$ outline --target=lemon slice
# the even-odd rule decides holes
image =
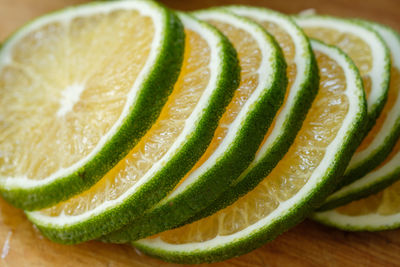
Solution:
[[[370,146],[380,151],[381,157],[386,158],[384,162],[379,167],[352,183],[341,188],[327,198],[319,209],[325,210],[337,207],[379,191],[392,182],[398,176],[393,168],[397,168],[398,162],[390,160],[398,153],[400,147],[399,140],[396,144],[400,134],[400,35],[391,29],[382,25],[369,23],[383,38],[390,50],[392,60],[391,77],[388,102],[385,107],[381,116],[378,120],[372,131],[367,137],[364,143],[370,138],[373,139]],[[380,149],[378,148],[383,144],[384,148]],[[387,167],[388,164],[393,167]],[[390,152],[388,158],[386,156]]]
[[[155,121],[177,78],[183,55],[183,29],[178,19],[163,7],[147,1],[95,3],[62,10],[37,19],[24,27],[5,42],[0,51],[0,190],[3,197],[17,207],[29,210],[42,208],[61,201],[90,187],[128,153]]]
[[[213,202],[229,185],[236,178],[243,172],[252,160],[274,116],[283,100],[286,84],[285,66],[280,49],[270,36],[266,34],[262,28],[248,20],[239,17],[220,9],[213,9],[194,13],[197,17],[214,25],[226,35],[237,50],[241,68],[241,81],[238,89],[220,122],[213,140],[205,153],[181,182],[169,195],[139,218],[122,229],[102,239],[120,243],[146,236],[176,227]]]
[[[57,242],[66,243],[77,243],[96,238],[120,228],[135,218],[139,217],[144,211],[162,199],[193,166],[205,151],[212,138],[219,120],[237,87],[239,75],[239,69],[235,51],[227,39],[214,29],[181,13],[180,18],[184,24],[186,37],[184,60],[180,75],[172,93],[162,110],[158,120],[126,157],[107,173],[101,180],[88,190],[63,202],[48,208],[37,211],[27,213],[29,217],[47,237]]]
[[[360,178],[377,166],[382,162],[390,151],[389,146],[384,137],[389,136],[394,133],[392,131],[379,133],[382,125],[386,119],[385,113],[393,107],[389,104],[385,106],[386,101],[388,93],[390,73],[390,54],[388,49],[381,37],[370,27],[360,22],[326,16],[319,16],[312,15],[296,17],[296,21],[304,30],[309,37],[317,39],[332,45],[336,45],[349,55],[355,63],[363,77],[364,89],[367,95],[369,123],[364,134],[368,133],[351,160],[342,180],[341,185],[347,184]],[[380,117],[384,105],[386,109]],[[360,135],[362,136],[362,129],[360,129]]]
[[[336,48],[324,45],[318,42],[312,42],[320,71],[320,89],[305,120],[301,129],[289,151],[268,176],[253,190],[230,206],[210,216],[199,221],[132,243],[146,253],[172,262],[187,263],[213,262],[222,260],[245,253],[272,239],[298,222],[322,199],[329,193],[329,188],[335,184],[335,179],[343,173],[345,167],[358,143],[357,134],[359,127],[365,127],[366,117],[366,103],[362,86],[362,81],[355,66],[347,56]]]

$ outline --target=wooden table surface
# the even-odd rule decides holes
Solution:
[[[214,266],[342,266],[400,266],[400,230],[374,233],[349,233],[325,227],[311,221],[307,220],[282,235],[272,242],[246,255],[217,264]],[[22,212],[12,207],[0,199],[0,266],[18,267],[23,266],[44,266],[105,266],[109,267],[120,266],[175,266],[145,256],[129,246],[104,244],[97,242],[93,242],[72,246],[66,246],[53,243],[47,240],[38,233],[25,218]],[[276,0],[187,0],[164,0],[167,5],[175,9],[190,10],[216,5],[233,4],[248,4],[267,7],[287,13],[295,13],[310,8],[315,8],[318,13],[366,18],[375,20],[389,25],[400,31],[400,0],[304,0],[300,1]],[[52,10],[87,1],[81,0],[0,0],[0,42],[4,40],[8,35],[24,23],[37,16]]]

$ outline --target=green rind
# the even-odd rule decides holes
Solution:
[[[347,23],[359,26],[365,28],[374,34],[380,41],[383,47],[385,47],[385,64],[384,68],[386,71],[387,75],[382,83],[383,92],[377,100],[375,105],[374,105],[368,110],[368,114],[369,120],[365,128],[365,136],[369,131],[375,124],[376,119],[378,118],[382,111],[387,100],[390,77],[390,54],[388,49],[385,43],[379,34],[372,28],[364,22],[354,19],[348,19],[330,16],[328,15],[302,15],[300,16],[293,16],[294,19],[299,18],[320,18],[333,21],[338,21]]]
[[[210,101],[195,129],[190,137],[176,154],[166,163],[164,167],[153,176],[149,181],[144,184],[133,194],[116,207],[107,210],[85,221],[71,225],[60,227],[56,227],[37,220],[33,217],[27,214],[29,219],[34,222],[41,232],[50,239],[56,242],[66,244],[72,244],[98,238],[102,236],[118,229],[138,218],[148,209],[157,203],[171,191],[179,181],[193,166],[205,151],[211,141],[220,118],[224,112],[226,107],[229,103],[238,85],[239,79],[239,67],[236,52],[227,39],[220,35],[221,39],[220,44],[222,51],[220,55],[223,59],[222,61],[221,72],[215,90],[212,94]]]
[[[338,21],[360,26],[367,29],[375,35],[385,49],[385,56],[384,58],[385,62],[384,67],[386,75],[381,85],[383,89],[382,93],[376,101],[376,102],[368,111],[369,122],[363,130],[359,130],[364,132],[364,138],[375,124],[376,120],[380,115],[386,103],[388,95],[390,78],[390,70],[391,64],[389,51],[383,39],[373,28],[364,21],[353,19],[347,19],[329,16],[327,15],[303,15],[297,18],[320,18],[333,21]],[[391,140],[386,140],[389,142],[387,146],[383,145],[379,151],[375,151],[373,158],[369,157],[353,166],[349,165],[347,170],[345,171],[344,176],[338,186],[339,188],[352,182],[360,178],[379,165],[387,154],[390,152],[390,146],[394,145],[393,137]]]
[[[334,219],[334,214],[328,218],[329,217],[317,217],[313,214],[310,218],[315,221],[330,227],[336,228],[344,231],[353,232],[357,232],[364,231],[373,232],[389,230],[394,230],[400,228],[400,221],[398,218],[394,219],[393,216],[387,216],[387,219],[388,223],[377,226],[363,225],[358,226],[350,225],[346,225],[337,223]]]
[[[88,189],[99,180],[128,153],[154,123],[173,88],[173,86],[179,74],[183,58],[184,46],[184,35],[183,28],[178,18],[170,11],[158,4],[149,1],[148,4],[153,6],[159,10],[163,14],[165,26],[163,30],[162,46],[157,57],[155,66],[152,69],[142,85],[137,101],[131,109],[130,114],[124,120],[117,134],[110,139],[106,143],[96,156],[92,160],[69,175],[55,180],[47,184],[31,188],[15,188],[9,189],[2,187],[0,189],[0,194],[10,203],[19,208],[26,210],[36,210],[44,208],[65,200]],[[82,7],[102,5],[112,5],[114,2],[95,2],[84,5],[73,7],[55,12],[46,16],[56,16],[66,10],[77,9]]]
[[[383,143],[364,161],[357,166],[355,170],[359,170],[355,176],[350,177],[351,173],[344,176],[345,181],[341,184],[340,188],[344,186],[349,185],[354,181],[361,180],[371,171],[386,159],[399,139],[400,135],[400,114],[397,114],[396,122],[391,131],[386,136]],[[318,210],[321,211],[332,209],[341,206],[379,191],[396,181],[396,169],[392,172],[382,177],[377,177],[376,181],[361,188],[354,188],[352,191],[345,194],[337,195],[333,195],[327,198]],[[400,35],[392,29],[386,26],[376,23],[363,21],[365,23],[377,25],[379,27],[383,27],[397,37],[400,44]],[[340,192],[339,188],[336,192]],[[360,178],[355,178],[360,175]]]
[[[379,177],[377,181],[359,189],[350,192],[350,193],[331,200],[332,201],[326,202],[317,209],[317,213],[323,211],[325,211],[333,209],[350,203],[350,202],[364,198],[383,190],[391,185],[400,179],[400,166],[385,176]]]
[[[292,106],[291,110],[286,117],[284,127],[279,137],[269,149],[264,153],[262,157],[245,176],[240,178],[240,182],[230,186],[221,196],[208,207],[188,220],[185,224],[195,221],[208,216],[228,206],[234,202],[240,197],[244,195],[255,187],[269,174],[279,161],[286,153],[293,142],[297,134],[301,127],[309,109],[319,89],[319,80],[317,63],[307,38],[304,34],[304,39],[305,53],[302,53],[302,57],[308,57],[308,63],[303,73],[298,75],[304,75],[305,77],[295,98],[295,102]],[[291,21],[290,17],[268,9],[239,6],[226,7],[234,12],[235,7],[262,10],[266,13],[266,17],[270,14],[272,14],[284,17]],[[302,31],[296,24],[300,34]]]
[[[161,232],[175,227],[186,221],[196,213],[209,205],[228,187],[230,183],[244,171],[254,158],[255,154],[276,114],[283,101],[285,90],[287,85],[286,66],[281,50],[272,37],[265,32],[261,27],[243,18],[239,18],[247,23],[254,26],[261,32],[265,33],[265,37],[273,46],[275,50],[273,56],[272,64],[275,71],[272,84],[269,88],[265,88],[265,91],[253,107],[242,126],[233,143],[229,148],[206,173],[197,178],[195,182],[187,189],[176,196],[154,207],[142,216],[125,227],[115,232],[108,236],[102,238],[103,241],[122,242],[127,242]],[[222,9],[210,9],[230,14],[234,15]],[[206,10],[197,12],[209,12]]]
[[[182,263],[188,263],[192,264],[197,263],[222,261],[226,259],[244,254],[272,240],[282,233],[298,223],[306,217],[312,210],[316,208],[319,204],[335,187],[337,183],[336,179],[340,178],[344,171],[354,152],[361,141],[357,132],[360,127],[364,127],[367,120],[367,109],[361,78],[359,74],[356,83],[359,94],[359,111],[346,135],[348,137],[341,145],[336,154],[335,160],[326,171],[326,172],[310,193],[305,195],[303,199],[295,205],[290,208],[284,215],[266,225],[249,235],[239,238],[228,244],[216,247],[211,250],[204,250],[193,252],[173,252],[147,246],[139,241],[131,243],[145,253],[152,256],[169,262]],[[341,53],[351,65],[351,70],[358,74],[358,71],[354,64],[342,51]]]

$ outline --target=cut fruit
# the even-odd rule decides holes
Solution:
[[[262,179],[268,175],[288,150],[300,128],[318,90],[319,84],[318,70],[314,55],[307,39],[302,31],[289,17],[277,12],[266,9],[241,6],[227,6],[226,9],[238,15],[251,19],[260,25],[275,37],[284,52],[285,59],[288,65],[287,74],[289,81],[286,94],[285,101],[268,132],[265,136],[262,144],[258,150],[255,158],[246,170],[231,185],[221,196],[208,207],[189,220],[191,222],[206,217],[227,206],[233,203],[238,197],[242,196],[254,188]]]
[[[380,36],[374,30],[363,23],[355,21],[325,16],[310,15],[296,17],[296,21],[304,30],[309,37],[317,39],[329,44],[337,46],[350,56],[358,68],[363,78],[364,88],[367,97],[369,122],[364,133],[359,128],[360,136],[365,137],[369,130],[369,133],[354,155],[341,181],[340,186],[350,183],[360,178],[377,166],[382,162],[390,151],[387,148],[386,140],[380,138],[393,132],[377,134],[380,130],[380,126],[385,120],[385,113],[392,108],[388,106],[381,117],[380,115],[385,105],[388,93],[390,73],[390,54],[388,49]],[[372,128],[376,123],[376,127]]]
[[[231,182],[241,174],[252,160],[283,100],[286,86],[286,70],[283,56],[278,46],[273,40],[262,28],[250,21],[239,17],[220,9],[212,9],[195,13],[197,17],[214,25],[226,35],[237,50],[241,68],[241,81],[232,101],[228,107],[220,122],[210,146],[194,167],[171,193],[137,220],[103,240],[118,242],[128,242],[130,237],[136,239],[176,227],[210,204],[229,186]]]
[[[352,154],[359,143],[357,132],[360,127],[365,127],[367,107],[362,86],[362,81],[357,69],[350,59],[338,49],[313,41],[312,43],[320,70],[320,89],[305,120],[301,129],[289,151],[269,175],[252,191],[228,207],[209,217],[185,226],[168,231],[152,237],[132,243],[146,253],[168,261],[184,263],[215,262],[245,253],[272,239],[298,222],[327,195],[335,184],[335,179],[341,176]]]
[[[146,210],[158,202],[169,193],[185,174],[192,168],[207,148],[212,138],[219,120],[233,96],[239,80],[239,68],[235,50],[224,36],[211,27],[181,13],[180,18],[184,24],[186,36],[184,60],[180,75],[173,91],[156,122],[130,153],[112,169],[96,184],[88,190],[66,201],[46,209],[27,213],[29,219],[35,223],[44,235],[57,242],[64,243],[77,243],[96,238],[120,228],[139,216]]]
[[[94,3],[66,9],[39,18],[24,27],[5,42],[0,51],[0,190],[3,197],[15,206],[28,210],[43,208],[59,202],[87,189],[97,181],[129,152],[156,120],[177,78],[182,63],[184,35],[182,26],[176,16],[157,4],[146,1]]]
[[[400,134],[400,35],[391,29],[374,23],[370,24],[383,38],[390,50],[392,58],[391,77],[388,102],[383,110],[382,115],[378,118],[377,123],[364,140],[359,149],[366,143],[370,143],[368,150],[371,149],[372,149],[381,155],[378,156],[386,159],[380,166],[371,173],[369,173],[356,181],[341,188],[326,199],[319,210],[326,210],[338,207],[353,201],[377,192],[381,190],[386,186],[393,182],[398,176],[393,174],[394,170],[393,167],[397,167],[395,162],[391,163],[392,169],[386,166],[400,149],[400,143],[395,146]],[[361,150],[358,155],[366,152],[367,150]],[[395,147],[394,151],[390,152]]]
[[[330,226],[349,231],[376,231],[400,228],[400,181],[400,168],[399,164],[400,160],[400,140],[388,159],[378,168],[361,179],[350,185],[356,187],[358,191],[351,193],[350,197],[358,200],[351,202],[346,205],[330,210],[321,212],[317,212],[312,215],[312,219],[324,224]],[[375,193],[364,198],[358,199],[370,193]],[[379,189],[384,189],[377,193]]]

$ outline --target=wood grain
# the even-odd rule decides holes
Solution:
[[[348,233],[325,227],[310,221],[306,221],[282,235],[272,242],[246,255],[210,266],[366,266],[400,266],[400,230],[375,233]],[[176,266],[143,255],[130,246],[104,244],[99,242],[89,242],[84,244],[72,246],[66,246],[53,243],[47,240],[38,233],[26,219],[22,212],[12,207],[0,198],[0,266],[12,267],[17,266],[38,266],[42,267],[53,266],[105,266],[109,267],[120,266]],[[400,0],[335,0],[325,1],[317,0],[287,1],[265,0],[261,1],[253,0],[191,0],[187,1],[175,0],[164,1],[170,7],[185,10],[190,10],[218,5],[231,4],[249,4],[257,6],[264,6],[288,13],[296,13],[307,8],[315,8],[319,13],[372,19],[389,25],[400,31]],[[87,1],[78,0],[0,0],[0,43],[4,40],[9,34],[34,17],[56,9]]]

